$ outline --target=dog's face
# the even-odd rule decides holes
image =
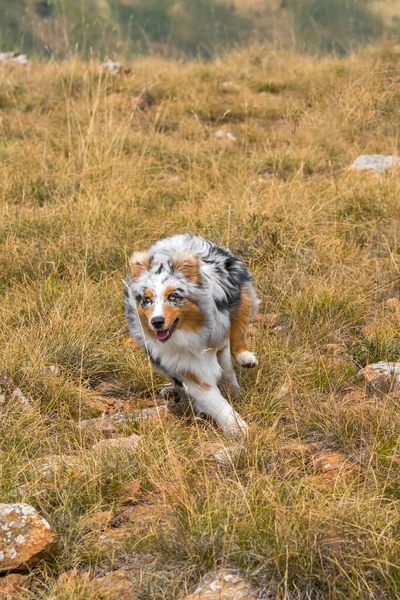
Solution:
[[[201,286],[200,265],[198,257],[191,253],[185,252],[169,261],[154,263],[149,253],[135,253],[132,257],[130,262],[133,279],[133,287],[137,304],[137,311],[144,332],[161,342],[167,342],[173,335],[176,330],[196,332],[204,325],[204,317],[203,313],[193,298],[193,291]]]

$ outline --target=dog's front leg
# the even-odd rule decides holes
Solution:
[[[185,387],[188,394],[191,399],[196,412],[205,414],[212,417],[221,427],[226,433],[232,436],[241,436],[246,435],[248,427],[246,423],[222,395],[216,384],[213,386],[200,381],[198,377],[185,377]]]

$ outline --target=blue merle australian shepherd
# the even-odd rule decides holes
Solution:
[[[208,240],[189,234],[184,234],[157,241],[147,252],[135,252],[130,260],[131,272],[125,284],[125,304],[130,333],[146,350],[155,368],[166,374],[178,388],[184,389],[191,400],[194,410],[211,416],[227,433],[235,435],[246,432],[247,425],[220,392],[218,384],[224,380],[236,391],[240,388],[232,365],[231,354],[240,367],[253,367],[258,364],[255,355],[248,350],[246,336],[249,323],[256,313],[259,302],[252,284],[252,275],[240,259],[228,250],[217,246]]]

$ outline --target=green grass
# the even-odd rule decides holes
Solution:
[[[391,47],[378,47],[344,59],[316,59],[254,47],[205,64],[151,58],[134,60],[131,74],[112,78],[98,72],[98,62],[32,63],[30,70],[2,67],[0,170],[0,372],[13,380],[31,400],[33,409],[24,413],[16,404],[0,406],[0,494],[3,502],[13,502],[21,485],[24,499],[39,509],[59,535],[61,543],[56,556],[31,570],[29,599],[99,598],[90,586],[91,578],[122,567],[130,570],[133,588],[140,600],[171,600],[191,591],[201,575],[218,564],[236,564],[259,589],[269,588],[278,599],[324,599],[397,598],[399,593],[399,395],[365,394],[356,379],[357,369],[374,360],[397,360],[400,348],[400,314],[391,298],[399,296],[399,174],[390,172],[381,178],[346,171],[360,153],[398,153],[398,58]],[[254,326],[251,343],[261,363],[255,372],[238,374],[244,393],[236,407],[250,425],[249,450],[230,471],[220,471],[198,451],[202,443],[220,441],[221,432],[208,421],[177,417],[141,424],[131,421],[120,427],[122,436],[140,432],[144,442],[135,455],[98,455],[91,449],[103,434],[77,428],[77,421],[100,414],[91,401],[98,383],[118,381],[128,393],[126,403],[134,409],[140,398],[153,399],[163,379],[152,371],[142,350],[129,346],[122,299],[128,256],[162,236],[191,230],[237,252],[253,271],[264,313],[279,313],[278,327]],[[160,507],[166,516],[150,525],[131,523],[102,530],[87,525],[90,514],[111,509],[119,522],[121,485],[133,479],[142,481],[141,506]],[[324,475],[295,445],[310,443],[343,456],[347,466],[332,477]],[[119,94],[136,96],[149,86],[158,104],[144,112],[131,112]],[[48,455],[74,455],[76,466],[64,466],[45,479],[39,463]],[[214,133],[226,124],[238,139],[234,145],[218,141]],[[89,574],[89,583],[73,572],[59,580],[59,575],[74,568]],[[241,89],[230,91],[220,85],[233,80]],[[47,365],[60,366],[60,375],[48,374]]]

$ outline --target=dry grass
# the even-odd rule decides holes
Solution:
[[[215,564],[236,563],[260,589],[271,589],[278,599],[323,599],[396,598],[399,592],[399,397],[354,393],[354,375],[368,361],[398,358],[400,315],[386,300],[399,294],[400,236],[398,173],[378,177],[348,174],[347,167],[360,153],[397,153],[400,69],[397,56],[388,48],[369,50],[345,60],[327,59],[322,61],[254,48],[208,64],[168,62],[157,58],[134,60],[131,74],[114,78],[99,74],[96,62],[33,63],[29,70],[2,68],[1,83],[0,372],[11,378],[32,400],[33,410],[24,413],[15,405],[2,404],[0,427],[1,501],[15,501],[15,489],[22,485],[23,498],[36,506],[60,535],[62,546],[54,561],[42,563],[31,572],[32,598],[60,600],[99,598],[85,579],[56,577],[73,566],[96,575],[124,566],[128,568],[139,599],[177,599]],[[185,231],[201,234],[236,251],[253,270],[265,313],[279,313],[279,328],[254,327],[251,343],[261,361],[257,372],[239,374],[244,393],[238,409],[251,426],[250,451],[228,472],[218,470],[198,453],[199,443],[218,440],[220,432],[209,423],[176,418],[139,425],[133,421],[123,426],[122,434],[141,433],[145,441],[135,456],[97,455],[90,449],[101,433],[83,432],[69,421],[97,415],[90,401],[92,388],[104,381],[119,381],[133,408],[138,397],[153,398],[162,378],[153,375],[143,352],[128,345],[122,302],[122,283],[130,251],[143,249],[159,237]],[[87,517],[103,509],[119,514],[119,485],[140,478],[143,501],[164,510],[164,518],[102,530],[88,526]],[[345,455],[345,466],[333,475],[322,475],[307,453],[310,439],[312,451],[327,449]],[[80,466],[64,467],[45,479],[37,459],[56,454],[74,455]],[[158,103],[147,111],[131,111],[131,97],[149,86]],[[215,139],[215,131],[225,124],[238,139],[232,144]],[[221,89],[221,82],[233,80],[241,89]],[[60,376],[44,371],[48,364],[60,366]]]

